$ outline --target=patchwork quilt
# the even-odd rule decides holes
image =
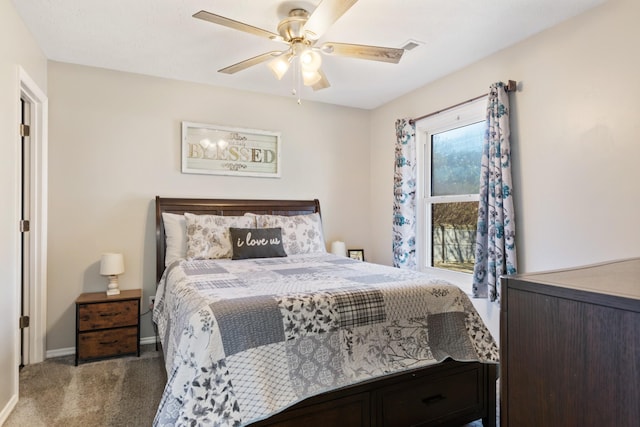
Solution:
[[[158,287],[153,315],[163,346],[168,379],[153,426],[197,425],[241,426],[266,418],[310,396],[385,375],[437,363],[447,359],[498,363],[498,347],[465,293],[455,286],[426,274],[358,261],[326,253],[262,259],[177,261],[168,267]]]

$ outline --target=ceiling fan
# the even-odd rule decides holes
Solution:
[[[218,70],[220,73],[233,74],[263,62],[270,61],[268,65],[278,79],[282,78],[293,63],[295,68],[299,67],[304,85],[319,90],[331,86],[321,68],[322,58],[320,54],[340,56],[393,63],[398,63],[404,53],[404,49],[344,43],[326,42],[316,46],[317,42],[329,27],[333,24],[349,9],[355,4],[358,0],[323,0],[310,15],[304,8],[293,8],[277,27],[278,34],[202,10],[194,14],[193,17],[276,41],[285,43],[289,46],[283,50],[267,52]]]

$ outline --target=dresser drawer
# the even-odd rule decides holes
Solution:
[[[129,300],[127,301],[121,301],[100,303],[84,304],[79,305],[78,310],[78,327],[79,331],[85,331],[106,328],[138,325],[139,300]]]
[[[395,426],[437,425],[445,421],[442,417],[448,417],[468,411],[472,412],[481,408],[484,399],[480,385],[482,381],[482,371],[478,368],[469,369],[465,368],[438,378],[417,378],[413,381],[381,390],[380,396],[382,409],[382,425],[390,427]]]
[[[251,424],[251,427],[330,427],[370,427],[369,405],[370,394],[365,392],[326,401],[312,405],[306,405],[304,401],[300,404],[290,408],[284,413],[275,415],[266,420]]]
[[[78,357],[81,359],[86,359],[106,357],[138,352],[138,330],[136,326],[116,329],[80,333],[78,336]]]

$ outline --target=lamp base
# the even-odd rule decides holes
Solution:
[[[118,281],[118,276],[116,275],[110,275],[109,278],[109,282],[106,293],[108,297],[109,296],[121,294],[120,293]]]

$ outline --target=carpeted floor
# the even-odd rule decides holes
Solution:
[[[142,346],[141,358],[127,357],[80,364],[77,368],[74,364],[74,357],[70,356],[48,359],[41,363],[26,366],[20,373],[20,388],[18,404],[4,425],[8,427],[62,427],[125,426],[138,427],[151,425],[166,381],[166,376],[161,352],[155,352],[155,346]]]
[[[166,380],[166,376],[161,352],[156,352],[154,345],[142,346],[141,358],[127,357],[80,364],[77,368],[74,364],[74,357],[70,356],[48,359],[44,362],[27,366],[20,371],[20,391],[18,404],[3,426],[8,427],[123,427],[127,426],[136,427],[151,426]],[[462,427],[482,427],[481,420]]]

